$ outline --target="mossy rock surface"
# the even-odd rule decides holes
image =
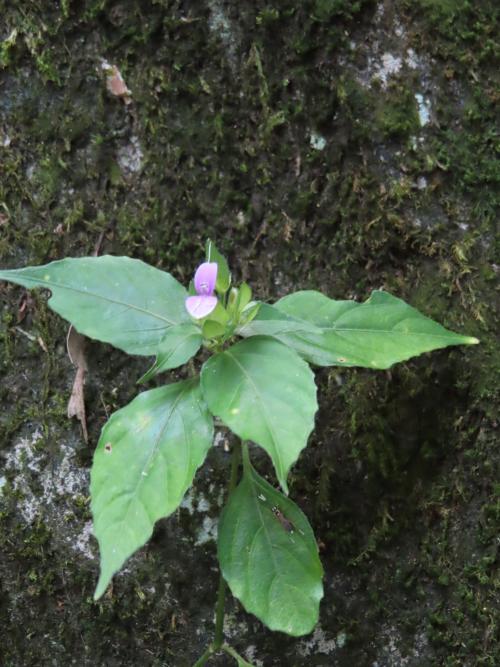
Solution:
[[[221,0],[113,2],[106,0],[16,3],[0,0],[0,267],[7,268],[91,254],[99,238],[102,252],[131,255],[168,270],[187,285],[209,235],[228,257],[237,278],[249,281],[259,298],[273,300],[295,289],[318,289],[335,298],[366,298],[373,288],[385,288],[452,329],[480,338],[480,346],[439,351],[383,372],[336,368],[318,370],[320,409],[308,451],[293,469],[290,493],[309,516],[316,532],[327,577],[320,624],[312,636],[296,639],[268,632],[234,602],[228,602],[227,637],[255,665],[367,667],[499,665],[498,633],[498,451],[495,434],[498,394],[498,185],[498,3],[493,0],[393,2],[322,0],[229,3]],[[104,345],[89,343],[86,392],[89,444],[65,412],[75,372],[64,351],[67,325],[47,309],[43,295],[1,284],[0,364],[2,371],[0,430],[0,648],[5,667],[58,665],[189,667],[211,637],[217,577],[214,536],[228,464],[223,446],[216,446],[177,515],[159,523],[150,544],[135,556],[98,605],[91,600],[98,569],[96,545],[90,533],[88,471],[100,430],[108,415],[133,397],[149,360],[130,358]],[[107,91],[105,65],[118,67],[130,92],[130,104]],[[274,478],[265,454],[255,457],[260,472]]]

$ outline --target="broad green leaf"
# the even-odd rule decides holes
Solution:
[[[309,367],[295,352],[279,342],[268,337],[256,336],[240,342],[228,349],[212,357],[204,364],[201,374],[201,385],[203,394],[212,413],[221,418],[226,425],[243,440],[252,440],[264,448],[271,457],[281,486],[287,493],[287,473],[306,445],[308,437],[314,426],[314,416],[317,409],[316,390],[313,374]]]
[[[199,329],[193,324],[182,324],[173,326],[168,329],[159,344],[155,362],[151,368],[140,378],[139,382],[145,382],[161,372],[181,366],[194,356],[200,348],[203,338]]]
[[[322,333],[297,332],[272,334],[294,349],[309,362],[322,366],[333,365],[358,366],[382,369],[425,352],[453,345],[478,343],[476,338],[460,335],[447,330],[403,301],[383,291],[374,291],[368,300],[361,304],[354,301],[335,301],[315,291],[301,291],[282,298],[274,306],[290,317],[309,322],[322,329]],[[254,322],[260,320],[260,312]]]
[[[276,336],[285,334],[307,332],[305,333],[321,334],[323,329],[303,319],[297,319],[288,315],[277,308],[268,304],[262,303],[256,317],[252,320],[239,328],[238,333],[245,337],[260,335]]]
[[[209,238],[206,243],[206,260],[209,262],[217,262],[218,268],[216,283],[216,291],[223,294],[228,290],[231,283],[231,276],[227,261],[221,254],[213,242]]]
[[[297,505],[276,490],[260,477],[247,461],[244,467],[243,479],[230,497],[220,519],[218,533],[218,555],[222,573],[234,596],[239,599],[247,611],[255,615],[272,630],[278,630],[294,636],[304,635],[312,631],[318,619],[319,603],[323,595],[322,580],[323,573],[313,532],[306,518]]]
[[[274,306],[282,312],[287,314],[292,317],[310,322],[318,327],[323,328],[331,327],[333,322],[346,312],[353,309],[359,308],[360,304],[352,300],[334,300],[317,291],[310,290],[293,293],[280,299]]]
[[[186,290],[171,275],[138,260],[125,257],[102,256],[100,257],[68,258],[42,266],[0,271],[0,279],[16,283],[28,288],[42,287],[50,290],[52,294],[48,302],[50,307],[73,325],[78,332],[91,338],[107,342],[131,354],[146,355],[155,354],[159,343],[168,328],[176,324],[189,323],[190,319],[185,307]]]
[[[179,505],[198,468],[204,461],[213,438],[213,422],[202,397],[197,380],[187,380],[148,391],[138,395],[130,404],[113,414],[103,429],[95,454],[91,475],[91,504],[94,523],[94,533],[99,543],[101,558],[101,572],[94,598],[98,599],[103,594],[111,579],[129,557],[150,538],[155,521],[171,514]]]

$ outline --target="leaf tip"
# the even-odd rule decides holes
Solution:
[[[114,573],[115,572],[110,573],[103,570],[101,564],[101,571],[99,575],[99,579],[95,588],[94,595],[94,602],[96,602],[103,596],[111,582],[111,579]]]
[[[93,601],[96,602],[101,598],[105,591],[105,590],[106,589],[102,590],[102,586],[100,586],[99,583],[95,590],[93,596]]]
[[[94,593],[93,598],[94,602],[98,601],[106,591],[110,582],[111,577],[103,575],[105,574],[101,571],[101,573]]]
[[[285,496],[289,497],[289,490],[288,485],[286,479],[281,479],[280,481],[280,485]]]

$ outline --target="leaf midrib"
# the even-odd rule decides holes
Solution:
[[[261,405],[262,411],[267,429],[273,442],[274,448],[280,471],[280,477],[284,474],[286,475],[286,471],[283,468],[283,463],[280,451],[277,437],[271,423],[269,421],[268,415],[264,405],[263,398],[257,387],[257,386],[245,368],[228,350],[226,353],[240,369],[243,374],[248,380],[254,389],[256,395]],[[286,477],[284,480],[285,485],[286,487]]]
[[[345,327],[338,327],[331,326],[327,327],[320,327],[318,332],[310,332],[314,335],[323,335],[327,333],[336,333],[351,332],[366,334],[396,334],[406,336],[422,336],[438,338],[442,338],[448,340],[451,338],[463,338],[467,339],[472,337],[457,334],[454,332],[450,332],[446,334],[419,332],[411,332],[393,329],[373,329]],[[298,331],[296,332],[288,332],[285,334],[280,333],[279,335],[295,335],[300,336],[308,333],[309,332]]]
[[[253,478],[253,469],[251,468],[248,474],[252,497],[259,516],[262,529],[266,537],[274,568],[273,582],[278,577],[282,577],[286,574],[279,567],[276,561],[274,544],[269,534],[266,523],[263,517],[257,493],[257,489],[260,481]],[[291,582],[287,581],[287,585],[296,590],[304,597],[311,599],[311,596],[302,589]],[[301,567],[305,567],[297,555],[291,550],[286,550],[286,554],[297,561]],[[266,596],[267,606],[267,612],[269,612],[270,602],[270,596]],[[249,556],[247,568],[249,565],[250,558]],[[250,572],[247,570],[247,578]],[[267,492],[266,488],[262,489]],[[269,587],[270,590],[273,583]]]
[[[249,478],[249,482],[252,496],[260,521],[264,533],[270,550],[275,573],[273,579],[278,575],[279,571],[271,541],[265,522],[263,518],[256,491],[256,485],[252,477],[252,470],[251,468],[248,474]],[[249,571],[250,564],[250,553],[247,562],[247,582],[251,573]],[[269,612],[270,602],[269,597],[266,597],[267,607],[267,612]]]
[[[149,512],[140,498],[140,487],[147,478],[148,477],[142,474],[146,471],[153,457],[157,452],[159,448],[159,443],[180,401],[189,389],[187,385],[179,394],[176,398],[156,439],[149,455],[145,463],[141,468],[138,477],[138,479],[133,490],[128,491],[129,499],[126,504],[126,510],[124,511],[124,515],[128,514],[131,505],[134,500],[138,500],[146,510],[149,517]],[[154,525],[154,521],[151,521],[151,525]],[[122,523],[126,520],[122,518]],[[112,502],[116,501],[114,497]]]
[[[463,338],[469,338],[466,336],[462,336],[453,332],[447,334],[443,334],[419,332],[406,332],[401,330],[389,329],[391,330],[381,329],[365,329],[333,327],[324,327],[322,333],[328,333],[349,332],[379,334],[396,334],[406,336],[423,336],[448,339],[456,337]]]
[[[147,471],[147,469],[152,459],[157,453],[160,448],[160,442],[169,424],[172,417],[176,410],[178,405],[183,397],[191,388],[191,382],[188,382],[186,386],[180,391],[173,404],[167,416],[165,421],[160,430],[154,443],[149,456],[142,468],[138,483],[136,485],[136,493],[141,484],[148,478],[142,474]]]
[[[423,336],[446,339],[455,338],[467,339],[472,337],[462,335],[451,331],[443,333],[425,332],[414,332],[391,329],[373,329],[336,326],[334,321],[331,326],[322,326],[312,322],[312,324],[318,328],[319,332],[288,332],[280,335],[302,335],[310,333],[317,335],[328,333],[347,332],[351,333],[353,332],[365,334],[397,334],[405,336]],[[404,319],[420,321],[425,320],[429,321],[428,316],[423,315],[411,317],[403,317],[395,326],[401,323]],[[297,320],[308,324],[309,320],[303,318],[295,315],[291,315],[285,311],[279,311],[282,313]],[[352,310],[357,310],[357,308],[352,308],[339,316],[339,319]],[[356,304],[360,307],[366,306],[366,303]],[[437,323],[430,320],[433,325],[442,326]],[[379,307],[376,304],[371,307]]]
[[[162,352],[159,351],[155,365],[159,369],[165,370],[169,370],[169,368],[165,368],[165,366],[174,355],[190,338],[195,337],[199,338],[201,346],[201,342],[202,336],[196,331],[192,331],[185,334],[183,338],[180,338],[177,344],[168,351],[162,359],[161,356]]]
[[[29,276],[22,276],[22,280],[25,280],[44,285],[49,289],[53,286],[71,291],[87,296],[91,296],[113,304],[120,305],[168,323],[171,325],[179,324],[179,322],[171,320],[169,318],[145,309],[139,306],[104,296],[95,292],[83,290],[74,286],[66,285],[37,278],[33,278]],[[0,272],[0,277],[5,274],[5,272]],[[14,273],[20,275],[19,271]],[[55,295],[51,295],[51,300]]]

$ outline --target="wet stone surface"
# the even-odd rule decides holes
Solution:
[[[311,635],[297,639],[269,632],[233,600],[228,601],[225,635],[248,660],[263,667],[401,667],[498,665],[498,445],[498,250],[495,243],[499,173],[497,160],[498,4],[492,0],[351,2],[323,0],[230,3],[223,0],[53,3],[0,3],[0,267],[7,268],[90,254],[101,236],[101,252],[134,256],[169,271],[186,285],[200,259],[205,238],[211,235],[230,260],[236,280],[248,280],[259,298],[271,301],[295,289],[319,289],[334,298],[364,299],[381,286],[450,328],[481,339],[479,347],[439,351],[381,373],[337,367],[316,372],[320,403],[314,434],[290,476],[291,494],[314,526],[325,571],[325,592],[319,624]],[[78,422],[67,420],[66,410],[75,372],[65,352],[66,324],[46,307],[46,296],[0,284],[0,662],[7,667],[53,666],[190,667],[212,637],[217,577],[215,538],[229,462],[225,432],[217,426],[214,447],[177,513],[157,524],[151,542],[132,557],[99,604],[91,601],[98,573],[97,545],[92,535],[88,483],[93,451],[106,418],[137,394],[136,380],[148,369],[150,359],[130,358],[106,345],[88,343],[85,394],[89,439],[85,445]],[[129,94],[110,84],[102,63],[118,69]],[[257,469],[275,484],[265,452],[254,450]],[[187,376],[183,370],[157,378],[150,386]],[[235,664],[221,655],[213,665]]]

